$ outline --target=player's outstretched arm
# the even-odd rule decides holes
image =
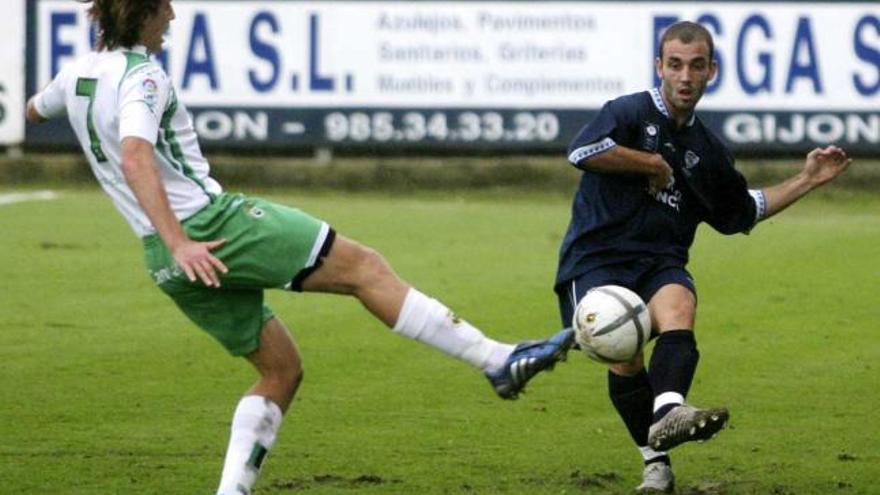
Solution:
[[[189,239],[170,207],[167,195],[158,173],[153,153],[153,144],[143,139],[135,137],[127,137],[122,140],[122,171],[129,186],[134,193],[139,203],[178,264],[191,282],[198,278],[207,286],[220,287],[220,282],[218,272],[227,273],[227,267],[210,252],[223,244],[225,240],[206,242],[199,242]]]
[[[44,122],[48,120],[47,118],[40,114],[36,108],[35,101],[35,97],[31,97],[28,101],[26,107],[26,118],[28,122],[33,123],[40,123]]]
[[[811,191],[833,180],[844,172],[852,161],[841,148],[832,145],[824,148],[817,148],[808,153],[802,171],[782,183],[763,189],[767,204],[765,218],[775,215],[797,201]]]

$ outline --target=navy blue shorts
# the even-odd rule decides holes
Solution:
[[[558,297],[561,318],[563,327],[571,326],[574,310],[577,303],[591,288],[606,285],[618,285],[634,290],[647,304],[659,289],[668,284],[677,284],[687,287],[696,297],[696,288],[692,277],[682,264],[676,261],[666,259],[644,258],[636,260],[602,266],[581,274],[577,278],[558,285],[555,289]]]

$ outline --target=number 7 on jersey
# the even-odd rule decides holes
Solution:
[[[88,97],[89,101],[86,118],[86,122],[90,141],[90,147],[93,155],[98,162],[106,162],[107,159],[101,147],[100,139],[95,128],[93,120],[93,108],[97,85],[97,79],[91,78],[78,78],[76,85],[76,96]]]

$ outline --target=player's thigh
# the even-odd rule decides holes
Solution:
[[[655,292],[648,304],[652,321],[652,328],[660,333],[671,330],[690,329],[694,328],[696,308],[696,296],[689,288],[678,283],[668,283]]]
[[[382,278],[389,277],[396,278],[388,264],[380,254],[371,248],[340,235],[336,235],[335,240],[326,255],[320,261],[320,266],[302,280],[301,287],[303,291],[312,292],[325,292],[341,294],[351,294],[367,283],[380,283]]]
[[[697,290],[692,276],[680,263],[668,260],[661,260],[654,263],[650,270],[642,274],[640,278],[641,294],[643,300],[647,301],[652,317],[652,329],[655,334],[670,330],[693,329],[697,302]]]

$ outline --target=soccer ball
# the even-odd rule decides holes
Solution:
[[[589,358],[604,363],[619,363],[629,361],[635,357],[650,337],[651,321],[648,307],[636,293],[624,287],[612,285],[607,285],[594,288],[587,292],[577,305],[574,312],[573,323],[576,341]]]

